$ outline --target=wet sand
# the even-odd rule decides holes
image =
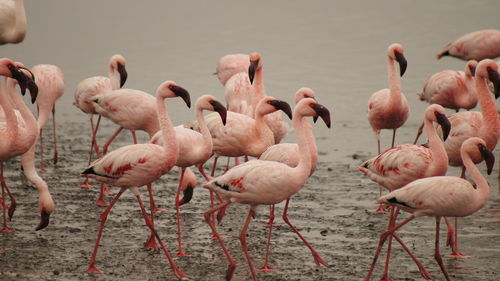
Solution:
[[[47,160],[48,172],[42,175],[48,183],[56,204],[56,209],[47,228],[37,232],[33,230],[38,222],[37,191],[24,180],[17,161],[10,161],[6,167],[6,178],[18,202],[18,207],[10,225],[17,231],[0,234],[0,280],[175,280],[174,276],[162,252],[142,249],[148,233],[137,203],[130,191],[124,194],[110,214],[97,259],[97,266],[105,274],[89,274],[85,272],[96,237],[102,208],[94,205],[97,194],[97,187],[90,190],[80,188],[79,184],[82,180],[78,175],[86,165],[88,136],[83,131],[85,123],[67,121],[60,125],[60,162],[55,166]],[[387,216],[373,213],[378,187],[355,169],[356,164],[369,156],[368,152],[360,152],[345,161],[322,161],[330,152],[320,150],[320,162],[317,170],[300,192],[292,198],[288,217],[328,263],[328,267],[316,266],[309,251],[305,246],[281,219],[283,204],[277,206],[270,262],[277,270],[257,273],[260,280],[361,280],[367,272],[380,233],[385,228]],[[499,212],[498,184],[495,173],[487,178],[492,186],[489,204],[473,216],[460,220],[460,246],[462,251],[474,258],[456,260],[444,258],[453,280],[470,280],[489,281],[498,279],[500,250],[498,246]],[[217,242],[211,238],[209,229],[203,219],[203,213],[209,207],[208,191],[197,187],[190,203],[182,207],[183,238],[185,249],[192,256],[174,258],[180,268],[194,280],[223,280],[228,263]],[[434,219],[425,217],[412,222],[399,232],[401,237],[423,263],[436,280],[444,279],[433,258],[434,236]],[[171,253],[176,253],[176,234],[174,200],[178,171],[172,171],[154,184],[158,207],[166,208],[169,212],[156,214],[158,232]],[[232,204],[219,227],[219,232],[227,236],[224,240],[238,265],[233,280],[251,280],[238,237],[249,208],[244,205]],[[247,242],[256,268],[262,266],[267,234],[267,206],[260,206],[257,217],[251,223]],[[394,244],[391,276],[397,280],[423,280],[416,267],[400,246]],[[112,147],[118,147],[131,141],[130,134],[124,133]],[[381,256],[374,277],[379,279],[385,258]],[[112,124],[105,123],[105,131],[111,132]],[[148,201],[145,187],[142,191],[143,200]],[[51,159],[51,149],[47,149],[47,159]],[[442,245],[443,255],[450,252]],[[442,244],[446,238],[443,226]]]

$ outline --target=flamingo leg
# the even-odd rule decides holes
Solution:
[[[44,154],[43,137],[43,128],[40,128],[39,132],[40,146],[40,173],[46,173],[47,171],[44,167]]]
[[[178,239],[178,251],[176,255],[177,256],[190,256],[190,255],[182,251],[182,236],[181,231],[180,210],[180,196],[181,186],[186,168],[180,168],[180,177],[177,191],[175,199],[176,215],[177,219]]]
[[[104,186],[106,185],[105,183],[101,183],[99,194],[99,195],[95,203],[95,205],[103,207],[104,206],[108,206],[108,202],[105,199],[105,190]]]
[[[6,200],[5,196],[5,192],[6,192],[10,193],[7,186],[5,182],[5,179],[3,175],[3,162],[0,162],[0,181],[2,189],[2,203],[5,204]],[[1,232],[10,232],[14,231],[14,229],[7,226],[7,213],[6,208],[2,208],[3,212],[3,227],[0,231]],[[10,218],[10,214],[13,202],[14,202],[14,210],[15,208],[15,201],[16,200],[12,201],[13,197],[11,195],[11,205],[9,208],[9,216]]]
[[[394,236],[390,235],[388,239],[388,244],[387,248],[386,261],[382,278],[381,277],[380,281],[392,281],[392,279],[390,279],[388,275],[389,269],[390,260],[390,256],[392,241],[392,237]],[[391,206],[390,216],[388,225],[387,230],[389,230],[394,227],[396,219],[397,219],[398,212],[398,208],[393,206]]]
[[[212,179],[213,178],[215,174],[216,167],[218,158],[217,154],[214,158],[213,163],[211,174]]]
[[[458,217],[455,217],[455,223],[454,240],[454,244],[452,247],[452,254],[451,252],[448,256],[450,257],[457,258],[470,258],[471,256],[461,253],[458,248]],[[461,178],[466,179],[465,173],[466,171],[465,166],[462,166],[462,169]]]
[[[174,273],[179,279],[187,278],[188,276],[178,268],[167,249],[166,249],[157,232],[154,227],[154,225],[150,220],[148,217],[147,213],[144,206],[139,194],[138,193],[135,195],[140,206],[143,216],[145,220],[146,224],[154,234],[160,245],[168,261],[169,262]]]
[[[223,208],[231,204],[231,201],[227,200],[229,201],[224,202],[219,205],[212,208],[205,212],[204,215],[205,220],[212,230],[212,232],[214,236],[218,241],[229,263],[229,265],[226,274],[226,280],[231,280],[233,274],[236,267],[236,263],[235,262],[231,256],[222,240],[221,236],[218,233],[215,227],[215,223],[213,219],[212,218],[215,212],[216,212],[221,208]]]
[[[417,134],[415,139],[413,143],[414,144],[416,144],[419,138],[423,131],[424,123],[422,123],[417,132]]]
[[[137,139],[136,134],[134,130],[131,130],[131,133],[133,137],[134,144],[137,144]]]
[[[396,130],[398,129],[393,129],[393,133],[392,137],[391,148],[393,148],[395,143]]]
[[[102,271],[98,269],[95,265],[96,257],[99,245],[102,235],[103,230],[109,213],[110,213],[111,209],[126,189],[127,188],[121,188],[121,189],[101,215],[101,221],[95,246],[90,260],[89,265],[86,271],[90,273],[103,273]]]
[[[154,226],[154,215],[156,207],[154,201],[152,189],[152,184],[148,184],[147,187],[149,196],[150,206],[151,218],[151,222]],[[149,237],[144,246],[144,248],[157,250],[158,248],[157,244],[156,243],[155,237],[153,232],[151,232]]]
[[[381,203],[380,202],[378,207],[374,212],[374,213],[379,214],[384,214],[389,213],[389,211],[386,205]],[[383,186],[381,185],[379,185],[379,197],[382,196],[383,190]]]
[[[117,130],[103,146],[102,149],[103,156],[106,155],[108,148],[108,147],[114,140],[119,134],[123,129],[123,127],[119,127]]]
[[[101,116],[99,115],[96,127],[94,128],[93,120],[93,116],[92,113],[89,117],[91,129],[91,145],[89,151],[89,157],[88,164],[89,166],[92,160],[92,156],[94,147],[95,147],[97,156],[99,159],[99,149],[96,142],[95,137],[100,121]],[[85,188],[90,188],[96,186],[92,184],[91,184],[88,176],[86,176],[84,181],[80,184],[80,187]]]
[[[325,260],[321,258],[321,257],[317,252],[306,240],[300,233],[297,228],[293,225],[291,223],[287,215],[287,214],[290,198],[288,198],[286,202],[284,210],[282,216],[283,219],[292,229],[299,237],[305,244],[310,250],[316,263],[318,267],[321,264],[325,266],[329,266],[328,265]]]
[[[265,256],[264,265],[258,269],[261,271],[269,271],[276,270],[268,264],[268,259],[270,252],[270,245],[272,234],[273,223],[275,218],[274,212],[275,206],[273,203],[271,206],[270,204],[270,211],[269,220],[266,224],[269,226],[268,239],[266,247],[266,254]]]
[[[247,250],[246,237],[247,233],[249,224],[251,220],[255,215],[255,211],[251,208],[250,209],[239,237],[247,262],[250,268],[251,274],[254,281],[257,281],[256,273],[251,261],[251,258],[248,249]]]
[[[440,225],[440,221],[441,217],[436,217],[436,229],[435,248],[435,252],[434,256],[440,267],[447,281],[450,281],[450,278],[446,269],[443,263],[439,248],[439,237]]]
[[[206,181],[210,181],[208,180],[212,179],[207,176],[203,167],[203,164],[199,164],[198,167],[199,172],[200,172]]]
[[[57,164],[58,160],[58,156],[57,141],[56,129],[55,112],[55,104],[52,110],[53,134],[54,152],[53,159],[53,163],[56,164]]]
[[[389,235],[390,235],[398,229],[406,224],[415,218],[413,215],[411,216],[400,223],[393,228],[381,234],[381,235],[371,266],[364,280],[364,281],[368,281],[370,280],[373,273],[374,268],[383,246]]]
[[[100,123],[101,119],[101,115],[99,115],[96,124],[95,129],[93,129],[92,135],[93,137],[91,147],[94,147],[96,151],[96,157],[99,158],[100,158],[100,156],[99,147],[97,143],[96,136]]]

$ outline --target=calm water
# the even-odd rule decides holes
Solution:
[[[353,161],[350,156],[355,153],[373,154],[377,149],[365,114],[367,98],[375,91],[387,87],[386,68],[386,49],[389,44],[399,41],[404,47],[409,66],[401,85],[411,105],[410,118],[398,134],[397,143],[411,142],[426,105],[418,100],[416,94],[420,91],[426,78],[442,69],[463,69],[464,62],[448,57],[437,62],[435,55],[444,44],[467,32],[487,28],[500,28],[498,21],[499,1],[350,1],[344,4],[331,1],[195,1],[145,1],[141,3],[130,0],[99,1],[27,0],[26,7],[29,27],[26,39],[22,44],[1,46],[1,55],[21,61],[30,66],[40,63],[49,63],[59,65],[65,73],[66,93],[58,105],[59,118],[86,121],[84,114],[71,105],[76,84],[84,78],[96,75],[106,75],[108,58],[115,53],[121,53],[128,61],[129,79],[125,87],[140,89],[152,93],[163,80],[173,80],[190,91],[194,99],[203,94],[213,94],[222,98],[223,89],[213,74],[217,60],[225,54],[259,51],[263,54],[266,89],[268,94],[291,102],[293,94],[298,88],[307,86],[315,90],[320,102],[332,110],[333,129],[329,130],[322,124],[316,126],[322,161]],[[176,123],[184,122],[194,115],[175,100],[170,107],[170,114]],[[383,132],[383,147],[389,146],[390,132]]]

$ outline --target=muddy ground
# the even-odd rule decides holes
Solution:
[[[37,191],[24,180],[17,161],[9,161],[6,166],[6,178],[19,204],[13,219],[9,224],[17,230],[11,233],[0,233],[0,280],[176,280],[162,252],[142,249],[148,233],[135,199],[129,191],[120,200],[109,216],[96,264],[105,274],[90,274],[85,272],[97,234],[99,216],[103,209],[94,205],[98,187],[88,190],[78,187],[82,179],[77,175],[86,167],[88,137],[86,123],[67,122],[60,125],[60,162],[55,166],[47,160],[48,172],[43,175],[57,204],[48,227],[38,232],[34,230],[38,222]],[[356,164],[369,156],[368,152],[345,153],[350,160],[336,162],[322,161],[330,151],[320,151],[320,162],[317,170],[304,187],[292,200],[289,215],[291,220],[328,263],[329,267],[316,267],[309,251],[283,221],[280,216],[284,204],[277,207],[277,225],[274,230],[270,263],[279,270],[257,273],[260,280],[363,280],[375,250],[375,244],[386,223],[387,216],[374,214],[374,200],[378,194],[377,186],[355,169]],[[474,257],[460,260],[444,258],[453,280],[468,280],[487,281],[498,280],[500,272],[500,250],[499,243],[500,225],[498,209],[500,205],[496,170],[488,179],[491,185],[491,195],[487,206],[473,216],[461,220],[460,233],[460,245],[463,252]],[[210,238],[209,228],[204,222],[202,214],[208,207],[208,191],[200,188],[195,190],[192,202],[182,207],[183,236],[186,250],[192,256],[175,258],[180,268],[194,280],[224,280],[227,262],[217,242]],[[421,218],[412,222],[398,233],[420,259],[437,281],[444,279],[433,258],[434,236],[434,218]],[[157,215],[156,220],[158,232],[170,251],[176,253],[176,231],[173,201],[177,180],[177,171],[165,175],[154,184],[158,206],[170,210]],[[218,230],[228,236],[224,240],[238,264],[233,280],[252,280],[237,237],[247,213],[247,206],[232,204]],[[257,217],[252,221],[248,237],[248,244],[255,266],[260,267],[263,262],[267,229],[264,223],[267,219],[268,206],[261,206]],[[393,264],[390,275],[396,280],[423,280],[415,266],[398,244],[393,249]],[[123,134],[114,147],[130,142],[130,134]],[[378,281],[383,264],[379,261],[375,275]],[[148,195],[143,188],[143,200]],[[448,253],[450,249],[443,248],[443,253]],[[46,155],[50,159],[51,148]]]

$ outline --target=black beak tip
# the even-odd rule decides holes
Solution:
[[[49,213],[45,211],[41,211],[41,217],[39,225],[37,226],[35,230],[37,231],[43,229],[47,227],[49,223],[50,215]]]

